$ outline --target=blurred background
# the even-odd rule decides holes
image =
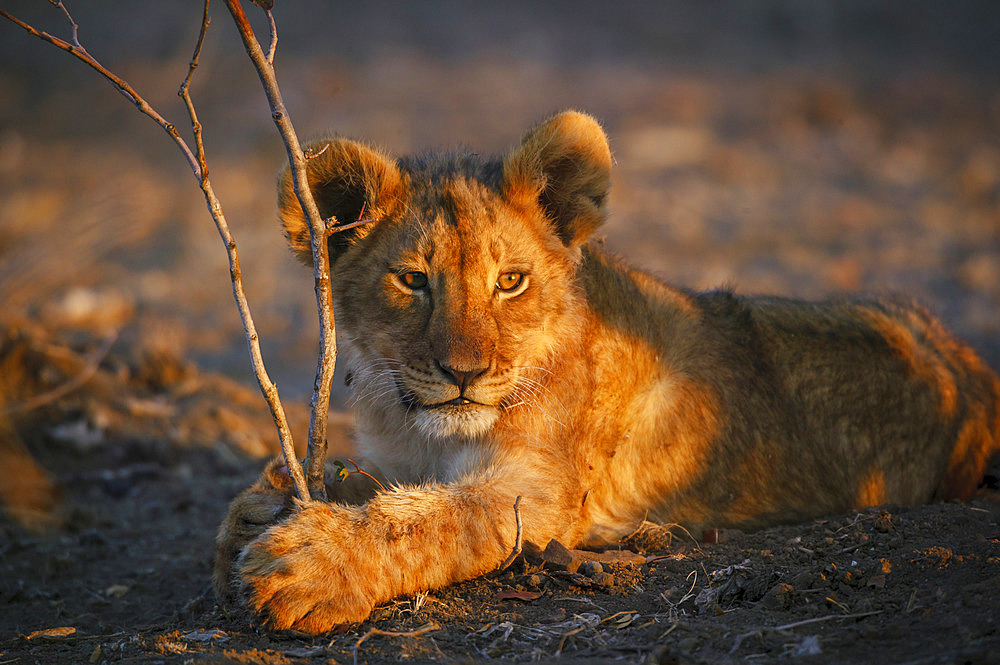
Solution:
[[[996,368],[1000,366],[1000,4],[992,1],[920,2],[798,0],[557,2],[372,1],[347,3],[277,0],[278,78],[300,137],[335,133],[369,140],[395,154],[464,145],[485,153],[505,150],[533,123],[559,108],[579,108],[599,117],[608,131],[616,158],[610,220],[604,231],[610,247],[669,281],[704,289],[727,284],[744,293],[765,292],[813,298],[836,292],[901,290],[927,303]],[[133,349],[253,384],[242,329],[232,298],[225,253],[186,162],[166,136],[86,66],[5,21],[0,23],[0,317],[50,330],[117,330],[113,349]],[[246,285],[270,371],[286,399],[305,403],[311,388],[317,342],[311,273],[289,257],[276,223],[274,181],[284,155],[257,80],[223,4],[219,2],[192,89],[204,127],[212,178],[239,246]],[[125,3],[70,2],[83,44],[184,132],[187,117],[176,95],[198,31],[201,3],[136,0]],[[9,12],[61,37],[71,34],[62,14],[45,1],[4,1]],[[256,9],[251,12],[264,39],[267,26]]]

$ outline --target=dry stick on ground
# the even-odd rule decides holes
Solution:
[[[193,152],[172,123],[167,121],[128,83],[107,69],[88,52],[78,40],[78,27],[62,1],[49,0],[52,4],[62,10],[72,26],[72,43],[40,31],[2,10],[0,15],[21,27],[29,33],[71,54],[99,73],[142,112],[164,129],[184,155],[203,192],[210,213],[227,250],[235,300],[242,320],[256,378],[270,409],[279,437],[283,453],[299,497],[308,501],[309,495],[302,469],[295,454],[290,429],[275,386],[267,374],[262,357],[257,333],[243,287],[237,247],[210,182],[201,135],[201,129],[188,90],[210,20],[208,16],[208,0],[205,0],[201,30],[188,73],[179,92],[188,108],[196,143],[197,155]]]
[[[370,637],[375,635],[393,637],[418,637],[424,634],[440,629],[440,625],[434,621],[414,630],[405,632],[388,631],[375,628],[371,628],[367,633],[357,640],[352,650],[354,664],[357,665],[357,652],[360,645]]]
[[[327,239],[330,232],[337,229],[329,229],[320,214],[308,183],[306,166],[307,161],[283,102],[272,63],[277,37],[269,9],[264,9],[271,26],[270,45],[266,54],[257,39],[239,0],[225,0],[242,39],[247,52],[257,71],[269,103],[273,119],[285,144],[292,173],[294,191],[309,224],[317,306],[320,325],[320,351],[312,398],[306,471],[308,486],[314,498],[326,499],[324,464],[327,446],[327,415],[337,352],[334,325],[328,246]]]
[[[502,571],[508,568],[522,551],[522,521],[519,506],[522,497],[518,494],[513,505],[515,515],[516,529],[515,543],[510,554],[503,562],[498,570]]]
[[[733,646],[729,652],[731,654],[738,650],[744,640],[749,637],[760,634],[767,631],[779,632],[796,628],[802,626],[832,620],[862,618],[875,615],[882,614],[883,610],[872,611],[852,614],[826,615],[802,620],[774,627],[763,627],[753,631],[737,635]]]

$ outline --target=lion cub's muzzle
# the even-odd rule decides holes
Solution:
[[[457,434],[475,436],[485,433],[497,419],[502,409],[501,405],[511,392],[512,386],[509,373],[491,366],[466,368],[450,366],[433,360],[427,367],[422,368],[408,365],[397,381],[401,401],[407,406],[420,429],[430,435],[441,437]]]
[[[500,403],[508,392],[503,372],[498,372],[490,365],[466,369],[443,364],[434,359],[429,367],[423,370],[413,367],[404,375],[400,391],[402,398],[411,405],[432,409],[440,407],[459,407],[470,405],[494,406]]]

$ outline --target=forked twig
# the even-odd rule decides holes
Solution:
[[[378,221],[377,217],[376,218],[360,219],[354,222],[342,225],[338,225],[328,224],[327,228],[330,235],[340,232]],[[327,223],[336,221],[336,218],[330,218]]]
[[[171,123],[166,120],[129,84],[106,68],[81,45],[78,38],[78,27],[62,1],[50,0],[52,4],[62,10],[72,26],[73,44],[39,30],[0,9],[0,15],[37,37],[69,53],[99,73],[143,113],[163,128],[183,153],[202,190],[210,213],[227,250],[234,296],[242,320],[256,378],[270,409],[281,443],[282,450],[298,495],[303,501],[310,498],[304,476],[295,454],[289,426],[275,386],[269,377],[264,366],[257,333],[243,287],[237,247],[209,179],[204,148],[201,139],[201,128],[189,92],[189,85],[195,69],[209,24],[208,9],[209,0],[205,0],[201,29],[187,75],[178,92],[187,107],[196,143],[197,156]]]
[[[333,463],[339,467],[339,477],[341,481],[354,474],[360,474],[370,479],[377,484],[380,489],[384,492],[388,492],[387,488],[376,478],[374,476],[360,468],[358,464],[349,458],[345,460],[354,467],[354,471],[347,470],[344,464],[338,460]]]
[[[374,218],[362,219],[366,208],[367,202],[363,202],[360,212],[356,221],[338,226],[336,216],[332,216],[324,220],[324,225],[326,229],[326,233],[329,235],[355,228],[360,226],[378,221],[378,218]],[[329,142],[320,152],[315,155],[307,155],[306,158],[311,159],[321,154],[330,146]]]
[[[168,122],[151,106],[125,81],[101,65],[78,41],[78,27],[62,2],[51,2],[63,11],[72,25],[74,43],[67,42],[46,32],[41,31],[0,9],[0,15],[19,26],[31,34],[69,53],[95,70],[107,80],[141,112],[150,118],[166,131],[184,155],[197,178],[199,169],[196,158],[173,124]]]
[[[585,630],[586,626],[580,626],[574,629],[573,629],[562,635],[562,636],[554,654],[557,659],[561,654],[568,638],[577,634]]]
[[[73,44],[79,49],[84,50],[78,38],[78,33],[79,27],[61,0],[49,0],[50,4],[60,9],[64,14],[71,25]]]
[[[327,498],[324,477],[327,443],[327,415],[337,352],[335,335],[326,226],[315,202],[308,182],[306,166],[307,160],[283,102],[272,65],[257,39],[239,0],[225,0],[239,32],[247,52],[259,76],[271,109],[272,117],[285,145],[292,174],[293,186],[298,201],[309,223],[315,290],[320,327],[320,351],[312,397],[306,470],[308,488],[315,498]]]
[[[177,93],[185,103],[191,122],[193,135],[195,140],[196,150],[200,173],[195,173],[202,182],[208,177],[208,170],[202,135],[202,126],[198,120],[196,111],[189,90],[193,75],[198,64],[205,37],[212,18],[208,15],[209,1],[205,0],[203,7],[203,13],[201,27],[194,51],[190,61],[188,71]]]
[[[211,21],[208,14],[209,0],[204,1],[201,29],[187,74],[178,92],[187,109],[196,143],[196,149],[201,175],[199,183],[218,231],[227,249],[234,294],[243,322],[254,369],[261,389],[271,409],[272,416],[278,428],[283,455],[298,496],[303,500],[310,500],[311,496],[302,468],[297,459],[289,426],[278,396],[277,388],[266,373],[260,348],[258,335],[253,321],[242,285],[242,274],[235,240],[232,236],[218,200],[208,177],[209,170],[202,138],[202,127],[190,94],[190,82],[197,66],[206,33]]]

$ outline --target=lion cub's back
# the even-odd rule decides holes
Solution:
[[[748,299],[764,356],[771,361],[779,388],[802,417],[807,433],[823,433],[820,455],[844,467],[838,472],[855,494],[856,507],[887,502],[908,503],[972,495],[990,458],[1000,447],[1000,380],[969,347],[955,338],[922,307],[901,298],[838,300],[814,304],[774,298]]]

